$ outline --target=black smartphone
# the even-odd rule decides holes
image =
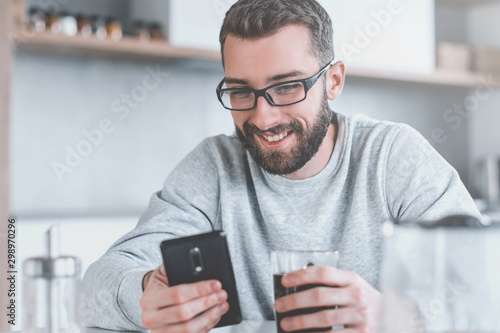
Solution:
[[[215,231],[213,232],[175,239],[163,241],[160,246],[163,258],[164,265],[169,284],[173,286],[181,284],[192,283],[204,280],[216,279],[220,281],[223,289],[227,292],[228,296],[229,310],[221,319],[215,327],[219,327],[241,323],[242,319],[235,280],[225,233],[222,231]]]

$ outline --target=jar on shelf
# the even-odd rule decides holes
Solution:
[[[36,32],[41,32],[45,31],[46,27],[46,16],[45,12],[38,7],[31,7],[29,11],[29,25],[31,29]]]
[[[69,36],[74,36],[76,35],[78,31],[76,18],[72,15],[66,12],[61,12],[59,15],[60,22],[61,26],[61,30],[62,34]]]
[[[147,42],[151,40],[151,36],[148,28],[144,21],[136,21],[132,23],[132,35],[137,38],[141,41]]]
[[[59,34],[62,30],[61,23],[60,19],[56,12],[52,11],[46,13],[46,30],[55,34]]]
[[[121,39],[122,37],[122,30],[121,23],[113,18],[109,16],[106,20],[106,24],[107,36],[113,40],[117,41]]]
[[[157,22],[154,22],[149,25],[149,30],[152,42],[153,41],[164,41],[165,39],[162,28],[161,24]]]
[[[99,39],[105,39],[107,36],[106,21],[102,17],[95,15],[94,15],[90,17],[90,20],[92,29],[92,33]]]
[[[77,34],[87,38],[91,36],[92,34],[92,27],[91,22],[89,18],[79,13],[76,17],[77,25]]]

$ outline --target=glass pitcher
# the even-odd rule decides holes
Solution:
[[[381,319],[379,329],[379,333],[468,332],[480,333],[485,332],[500,332],[500,225],[485,225],[475,218],[464,216],[452,216],[434,223],[415,223],[395,224],[389,223],[384,226],[385,242],[384,257],[381,280],[382,302]]]

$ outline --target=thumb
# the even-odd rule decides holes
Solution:
[[[167,284],[167,287],[169,284],[168,279],[166,275],[165,266],[164,268],[163,262],[156,270],[159,276],[158,276],[161,281]]]
[[[163,262],[158,268],[159,273],[164,276],[166,276],[166,273],[165,268],[163,264]]]

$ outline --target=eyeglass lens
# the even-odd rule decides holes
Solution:
[[[268,100],[276,106],[286,105],[295,103],[305,98],[306,91],[303,82],[291,82],[269,88],[265,93]],[[254,91],[243,89],[240,89],[221,92],[221,98],[224,105],[226,107],[239,110],[244,109],[251,109],[255,107],[256,100]]]

